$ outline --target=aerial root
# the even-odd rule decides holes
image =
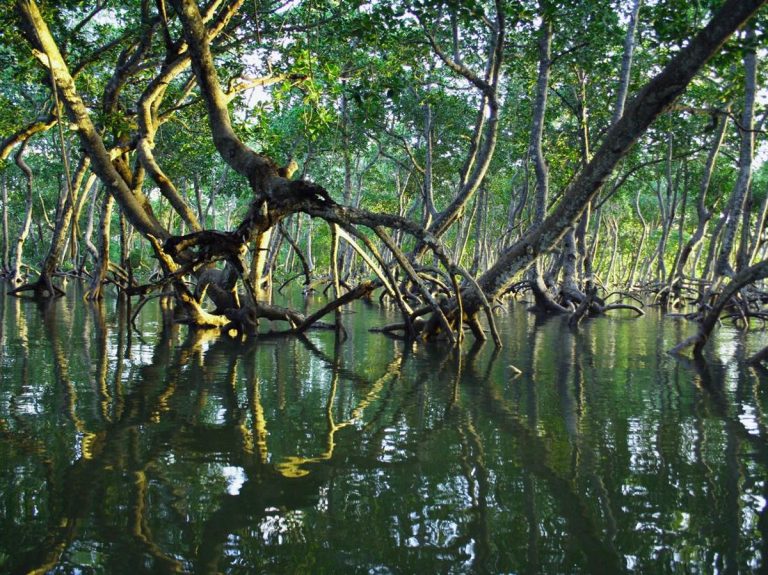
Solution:
[[[609,304],[602,308],[602,312],[604,313],[608,311],[615,310],[624,309],[634,311],[638,317],[646,314],[640,307],[630,304]]]

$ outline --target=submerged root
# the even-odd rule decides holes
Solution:
[[[61,297],[65,295],[64,291],[54,284],[50,277],[47,274],[43,273],[36,282],[24,284],[8,292],[8,295],[19,296],[23,293],[30,291],[35,299],[48,299]]]

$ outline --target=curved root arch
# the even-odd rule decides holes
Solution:
[[[501,344],[489,302],[472,275],[451,260],[439,241],[418,225],[401,217],[378,214],[329,202],[321,197],[313,196],[267,208],[263,201],[257,201],[241,225],[232,232],[207,230],[170,238],[163,243],[151,236],[149,240],[161,265],[163,277],[152,284],[132,289],[132,295],[143,295],[169,285],[173,286],[178,301],[187,313],[181,321],[202,328],[216,328],[254,334],[260,318],[288,321],[290,328],[268,334],[300,333],[314,325],[330,326],[318,323],[322,317],[354,299],[367,296],[376,288],[382,288],[393,298],[404,319],[397,329],[406,337],[446,338],[453,346],[461,342],[465,323],[479,340],[486,338],[477,316],[483,311],[496,346]],[[339,240],[344,240],[360,257],[376,279],[366,280],[342,294],[340,284],[335,292],[335,299],[319,311],[306,318],[298,312],[258,302],[249,280],[244,255],[251,239],[278,225],[287,216],[298,211],[325,220],[333,231],[332,253]],[[237,281],[245,295],[242,302],[236,296],[231,308],[208,312],[186,283],[189,278],[198,276],[217,261],[225,261],[237,272]],[[435,269],[432,275],[450,279],[448,283],[440,281],[442,293],[439,300],[430,288],[436,278],[425,279],[425,274],[417,272],[411,260],[393,240],[388,230],[398,230],[424,243],[435,256],[442,269]],[[398,277],[414,286],[424,307],[414,310],[409,304]],[[361,227],[370,230],[390,253],[393,261],[389,263]],[[464,303],[468,293],[471,297],[469,304]],[[426,313],[431,315],[426,321],[422,318]]]

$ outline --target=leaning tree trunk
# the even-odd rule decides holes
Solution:
[[[39,279],[36,283],[29,286],[34,292],[37,297],[49,298],[62,295],[65,293],[53,283],[53,277],[62,259],[66,245],[71,233],[70,228],[73,224],[73,216],[75,205],[75,196],[82,184],[86,172],[89,166],[89,160],[84,156],[81,160],[76,171],[73,182],[67,181],[61,188],[61,199],[57,213],[53,235],[50,243],[49,250],[41,266]]]
[[[475,129],[468,154],[460,174],[460,187],[456,196],[448,206],[436,215],[429,229],[430,233],[439,238],[447,232],[463,213],[484,179],[493,157],[498,137],[499,117],[498,87],[502,72],[505,46],[505,15],[502,3],[497,0],[495,4],[496,11],[495,20],[489,27],[488,52],[484,77],[480,77],[461,62],[454,59],[442,51],[431,34],[427,31],[427,38],[436,54],[448,68],[463,77],[479,90],[481,95]],[[422,243],[417,249],[417,253],[422,254],[427,247]]]
[[[23,283],[23,277],[21,272],[23,248],[31,227],[33,202],[33,187],[34,175],[30,168],[26,163],[23,158],[29,140],[27,139],[22,144],[14,155],[15,162],[24,175],[26,182],[26,198],[25,211],[22,222],[16,241],[14,256],[9,275],[9,280],[12,285],[17,285]]]
[[[695,232],[683,248],[680,254],[672,283],[673,288],[678,289],[683,280],[685,267],[692,252],[699,246],[707,231],[708,224],[712,217],[712,212],[706,208],[706,199],[718,155],[721,148],[728,121],[727,113],[719,116],[718,125],[712,140],[712,145],[709,152],[699,187],[699,193],[697,207],[698,224]]]
[[[551,64],[552,24],[548,17],[542,16],[538,46],[539,50],[539,61],[538,74],[534,102],[530,149],[533,159],[536,182],[536,189],[534,219],[534,225],[541,226],[545,219],[549,196],[549,174],[548,167],[543,150],[543,137],[548,95]],[[539,257],[533,264],[533,274],[532,288],[537,308],[542,311],[560,313],[567,310],[555,302],[548,290],[542,270],[543,263]]]
[[[7,181],[6,174],[3,173],[0,181],[0,185],[2,190],[2,201],[3,205],[2,220],[2,239],[3,243],[2,256],[2,260],[0,264],[0,275],[4,275],[8,273],[10,268],[10,246],[9,239],[8,216],[8,204]]]
[[[527,233],[516,243],[503,252],[495,264],[478,279],[478,283],[488,297],[497,297],[506,290],[519,272],[528,268],[537,256],[560,240],[565,232],[578,218],[612,172],[620,159],[624,157],[657,117],[670,107],[683,92],[693,78],[709,59],[719,51],[724,42],[760,8],[767,0],[727,0],[707,25],[682,48],[656,76],[652,78],[628,105],[619,121],[610,128],[592,160],[565,189],[561,201],[544,222]],[[480,307],[480,301],[468,291],[463,307]]]
[[[633,57],[636,41],[635,39],[638,20],[638,15],[642,0],[633,0],[625,39],[617,98],[616,104],[612,120],[613,125],[620,119],[624,112],[630,81]]]
[[[99,300],[103,298],[103,292],[110,264],[110,255],[109,250],[111,238],[110,230],[114,200],[113,196],[104,192],[100,214],[100,220],[98,234],[98,248],[95,268],[86,298],[90,300]],[[94,204],[96,200],[94,197]]]
[[[727,215],[728,219],[724,230],[722,243],[716,263],[716,277],[733,277],[734,271],[730,261],[750,186],[752,174],[752,163],[754,144],[754,112],[757,77],[756,46],[756,36],[754,26],[750,25],[747,29],[745,37],[746,43],[744,54],[745,88],[745,100],[740,125],[741,139],[739,155],[739,175],[729,202]],[[748,229],[743,229],[741,233],[748,233]]]

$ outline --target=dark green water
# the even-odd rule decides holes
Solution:
[[[99,307],[88,305],[74,294],[48,307],[0,296],[0,572],[109,573],[173,572],[230,573],[748,573],[765,570],[768,562],[768,421],[768,377],[743,365],[742,358],[763,343],[761,335],[721,328],[711,345],[714,354],[705,368],[675,361],[664,352],[691,332],[692,326],[655,315],[592,320],[576,336],[558,319],[541,322],[519,305],[498,317],[506,347],[496,354],[491,344],[455,353],[435,345],[405,347],[365,329],[397,318],[358,303],[344,316],[350,339],[338,346],[332,333],[314,332],[307,337],[246,343],[190,337],[184,327],[164,329],[156,304],[149,304],[136,321],[139,332],[129,332],[116,300]],[[516,378],[510,363],[524,371]]]

